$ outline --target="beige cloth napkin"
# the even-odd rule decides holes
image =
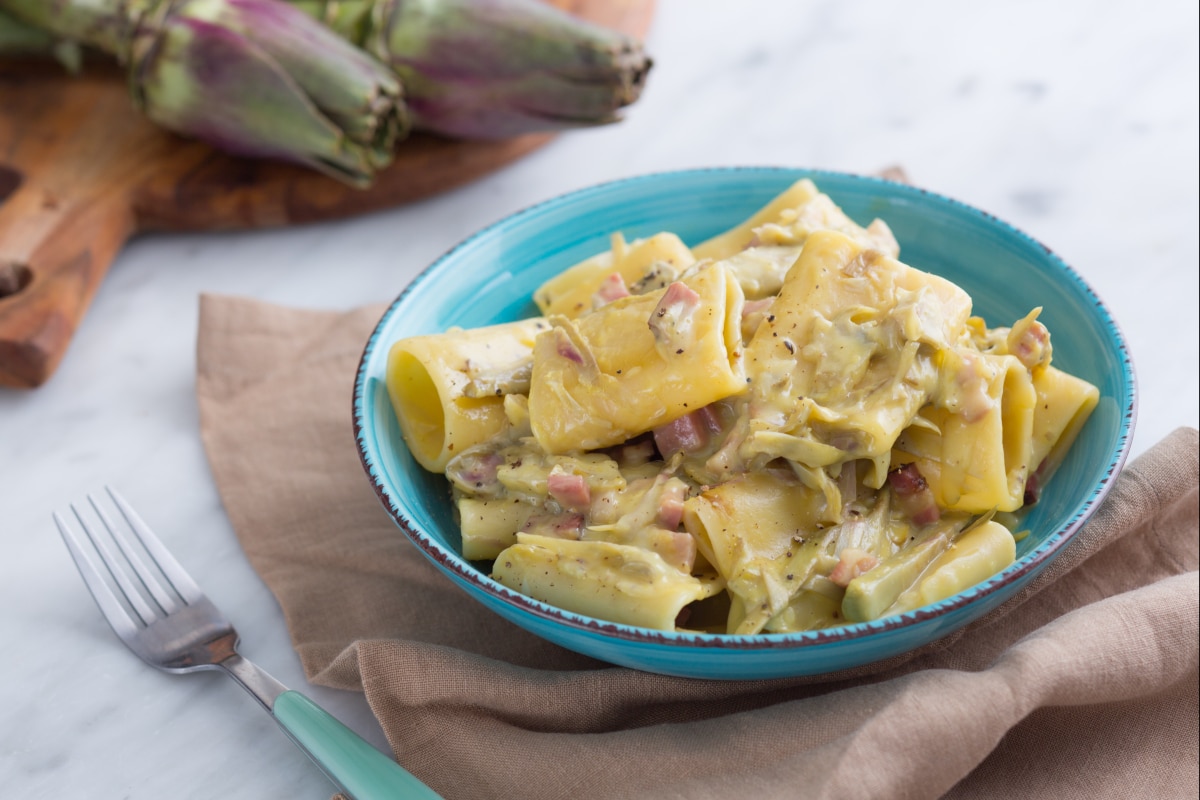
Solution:
[[[484,610],[425,561],[382,510],[359,465],[351,430],[351,390],[359,356],[383,306],[338,313],[282,308],[244,299],[207,296],[201,303],[197,386],[203,439],[223,502],[247,556],[282,605],[295,647],[313,683],[364,692],[400,761],[447,798],[934,798],[1193,798],[1198,796],[1198,493],[1198,431],[1182,428],[1127,467],[1096,516],[1036,583],[985,619],[905,660],[825,678],[743,682],[714,682],[667,677],[612,667],[546,643]]]

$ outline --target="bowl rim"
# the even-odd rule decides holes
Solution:
[[[791,650],[808,649],[913,628],[944,618],[1042,570],[1090,519],[1111,490],[1130,453],[1138,406],[1137,378],[1126,337],[1111,312],[1091,285],[1048,246],[1001,218],[976,207],[934,191],[872,175],[797,166],[736,165],[656,171],[614,179],[567,191],[511,212],[462,239],[417,274],[384,311],[369,336],[359,360],[352,397],[353,434],[360,462],[384,510],[417,548],[449,575],[525,614],[587,634],[597,634],[633,643],[683,648],[695,647],[735,650]],[[1041,250],[1045,258],[1089,297],[1111,335],[1123,369],[1121,379],[1129,401],[1120,411],[1117,445],[1102,476],[1068,520],[1046,536],[1039,546],[989,579],[939,602],[888,617],[813,631],[745,635],[658,630],[605,621],[550,605],[503,586],[433,539],[400,512],[379,477],[379,471],[366,449],[364,427],[367,367],[384,328],[405,298],[463,249],[497,231],[562,204],[640,183],[707,173],[772,173],[798,180],[807,176],[819,184],[822,177],[876,184],[892,193],[920,195],[961,210]]]

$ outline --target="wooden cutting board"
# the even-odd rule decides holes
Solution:
[[[494,142],[453,141],[417,134],[398,145],[395,162],[366,190],[354,189],[315,172],[288,164],[231,157],[161,130],[133,111],[121,72],[107,65],[88,64],[81,76],[71,77],[55,64],[0,62],[0,386],[39,387],[53,374],[113,258],[130,237],[147,230],[210,230],[280,226],[332,219],[400,205],[462,185],[510,163],[547,143],[552,137],[543,133]],[[653,0],[551,0],[554,4],[581,17],[641,38],[647,33],[653,10]]]

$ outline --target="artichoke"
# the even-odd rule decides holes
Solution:
[[[234,154],[278,158],[305,164],[353,184],[364,185],[392,159],[394,145],[408,130],[409,122],[399,81],[389,69],[283,0],[58,0],[0,0],[0,9],[61,38],[91,45],[111,54],[127,66],[130,89],[135,105],[154,121],[171,130],[201,139]]]
[[[638,99],[652,62],[638,41],[614,31],[582,21],[539,0],[291,0],[295,4],[391,67],[403,84],[414,127],[452,137],[495,139],[532,132],[604,124],[619,120],[621,109]]]

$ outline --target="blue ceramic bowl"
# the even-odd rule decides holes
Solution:
[[[422,273],[385,312],[362,355],[354,393],[354,424],[361,459],[373,487],[401,530],[440,570],[489,610],[559,645],[616,664],[659,673],[717,679],[751,679],[818,674],[863,665],[911,650],[945,635],[991,611],[1022,588],[1056,557],[1100,504],[1127,456],[1135,415],[1135,381],[1126,343],[1108,310],[1082,278],[1043,245],[985,212],[922,190],[877,179],[829,172],[779,168],[733,168],[680,171],[625,179],[577,191],[520,211],[465,240]],[[670,230],[692,245],[739,223],[796,180],[808,176],[860,224],[880,216],[894,229],[905,263],[946,277],[966,289],[989,326],[1009,324],[1039,304],[1053,337],[1055,364],[1099,386],[1102,398],[1069,455],[1025,521],[1032,533],[1018,544],[1016,563],[986,582],[936,604],[890,618],[815,632],[750,636],[670,633],[615,624],[564,611],[505,588],[460,555],[460,540],[444,477],[424,472],[404,446],[384,385],[389,344],[406,336],[514,320],[538,313],[530,298],[537,285],[564,268],[608,247],[610,234],[618,230],[631,239]]]

